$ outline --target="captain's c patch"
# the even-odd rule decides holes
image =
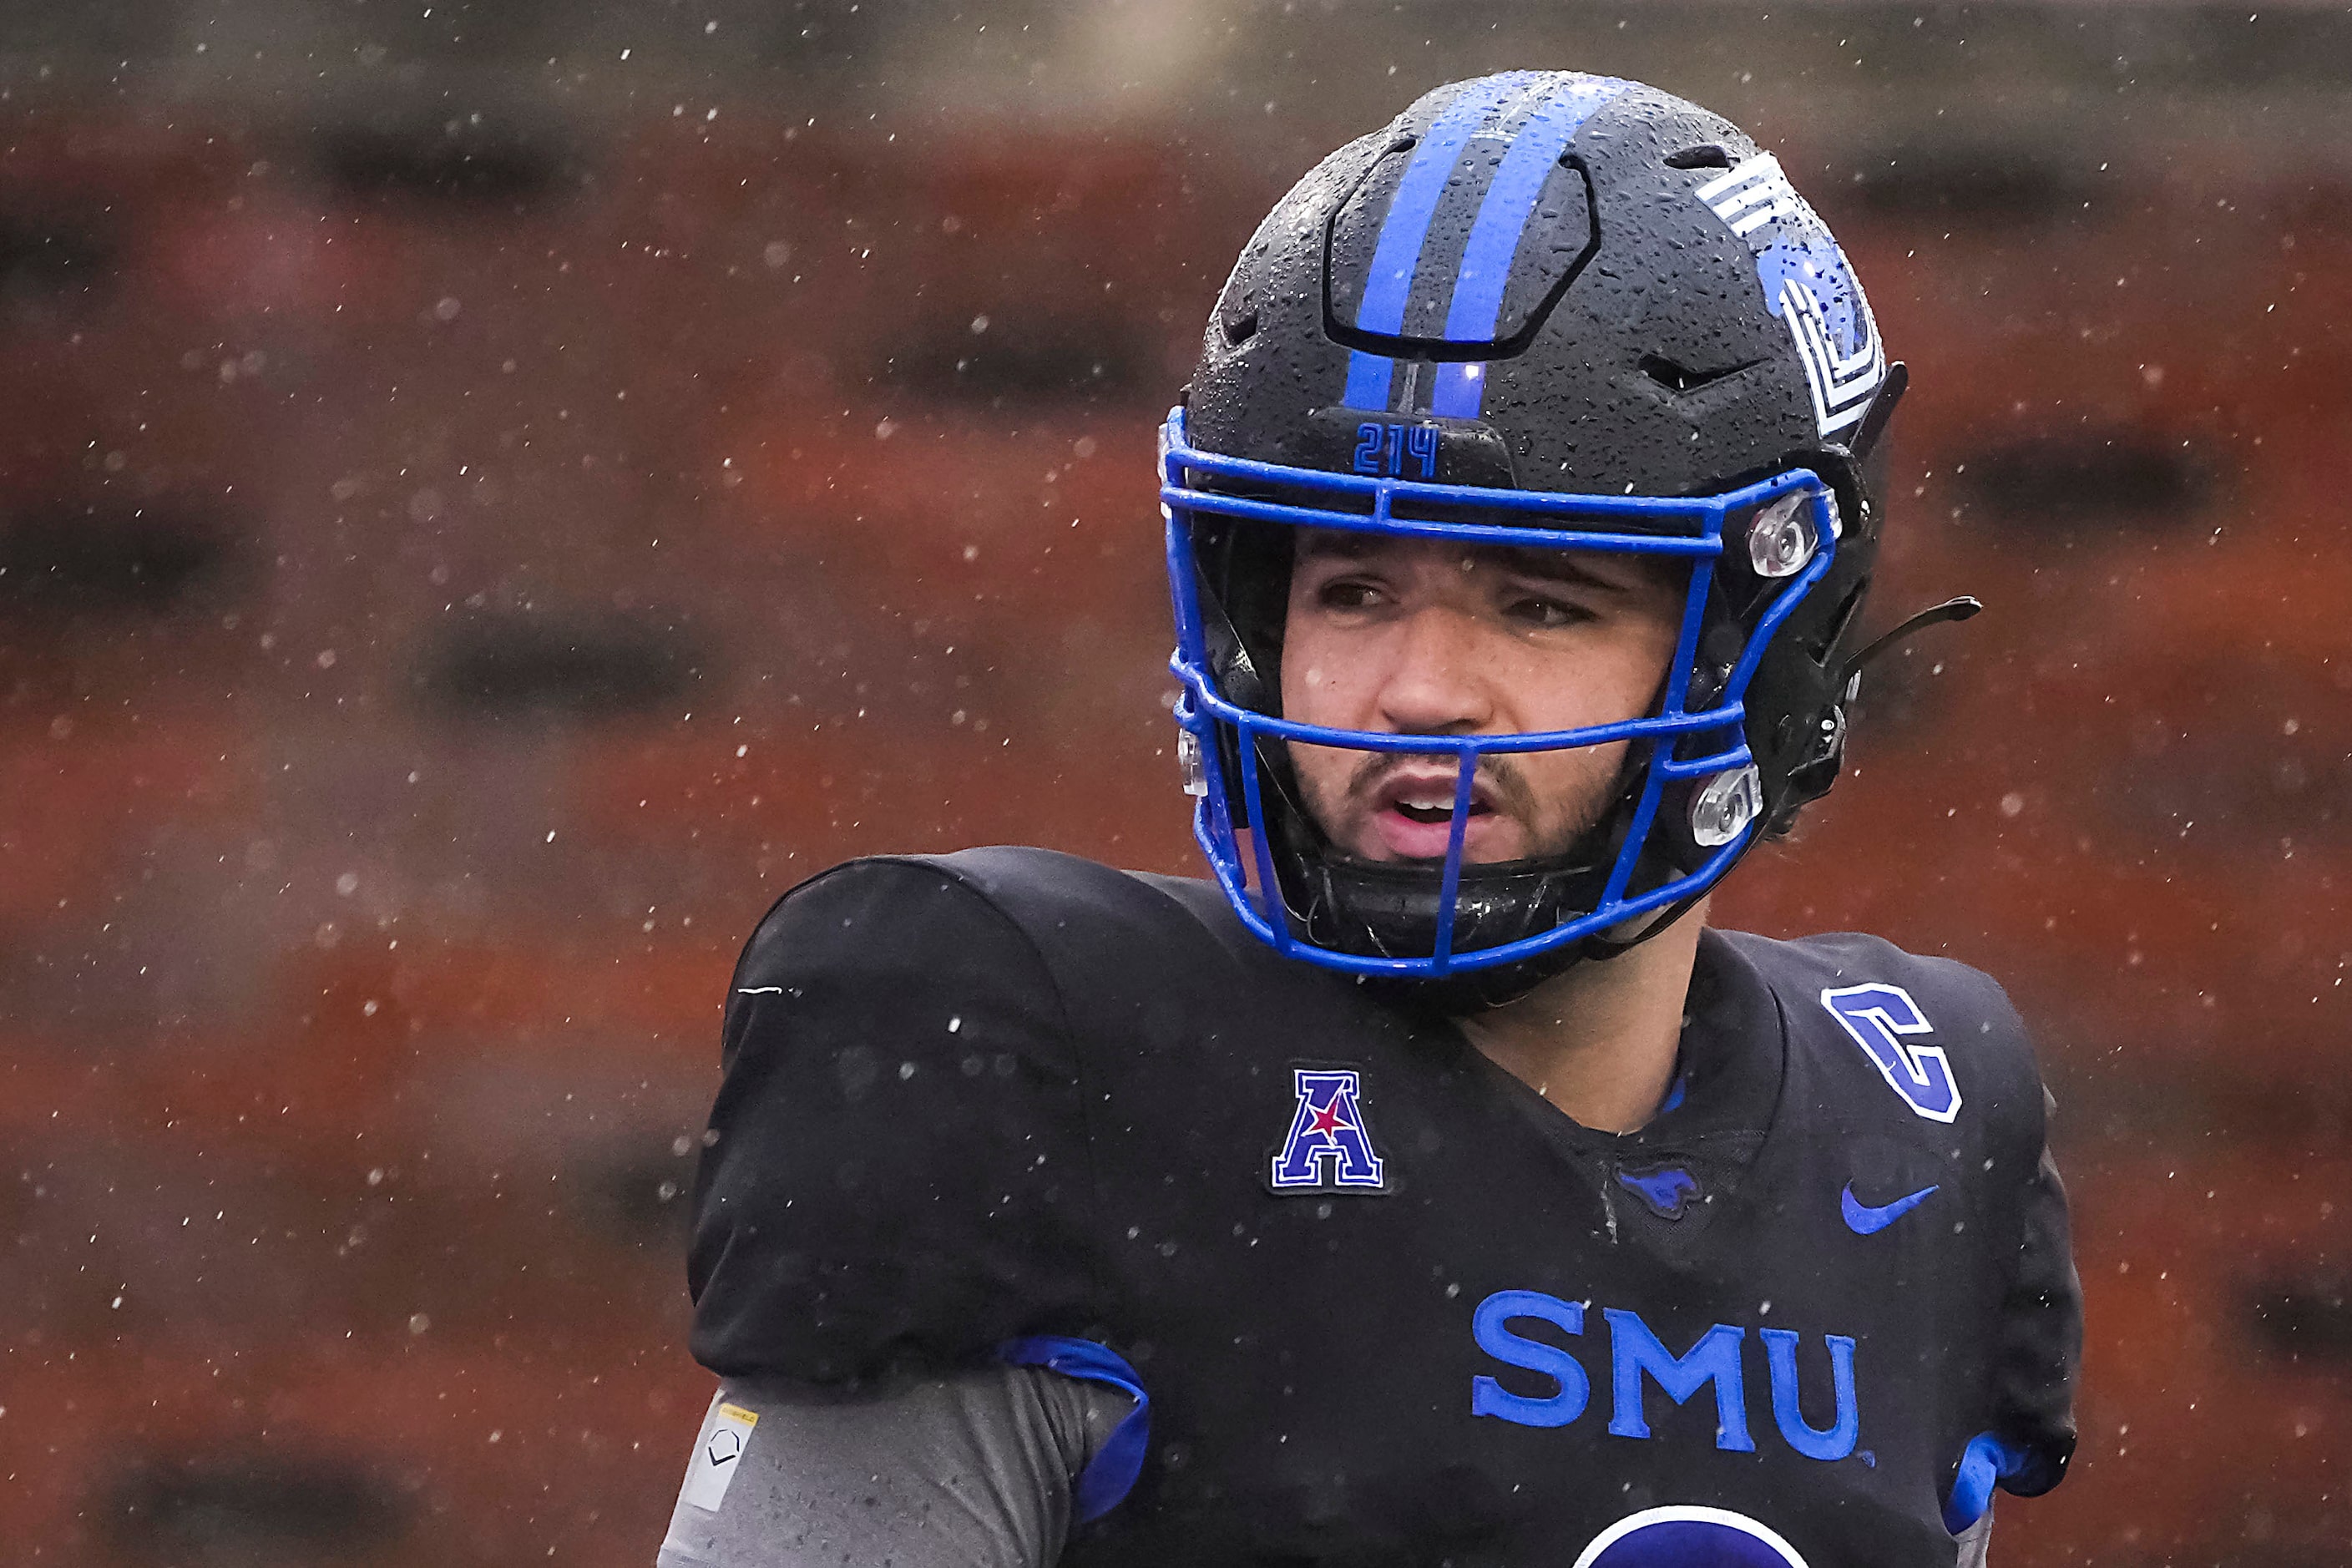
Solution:
[[[1934,1029],[1907,991],[1884,983],[1823,989],[1820,1000],[1871,1060],[1885,1081],[1919,1116],[1944,1123],[1955,1122],[1963,1100],[1945,1050],[1936,1046],[1908,1043],[1907,1037],[1932,1034]]]

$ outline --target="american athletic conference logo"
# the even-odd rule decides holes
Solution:
[[[1271,1155],[1267,1186],[1276,1193],[1376,1193],[1387,1191],[1385,1162],[1375,1151],[1363,1112],[1360,1077],[1356,1068],[1301,1067],[1293,1068],[1295,1101],[1287,1135]]]

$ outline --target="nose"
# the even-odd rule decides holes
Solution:
[[[1457,734],[1480,732],[1491,724],[1496,714],[1492,696],[1475,666],[1478,628],[1474,617],[1446,605],[1425,605],[1404,617],[1391,646],[1389,661],[1379,691],[1379,711],[1391,732],[1412,734]]]

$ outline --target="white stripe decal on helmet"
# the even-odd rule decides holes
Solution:
[[[1807,380],[1820,433],[1825,437],[1861,422],[1885,374],[1886,361],[1865,296],[1829,228],[1792,186],[1771,153],[1759,153],[1698,188],[1696,194],[1751,249],[1769,310],[1786,322]]]

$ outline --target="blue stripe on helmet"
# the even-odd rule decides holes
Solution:
[[[1488,342],[1494,337],[1506,289],[1520,243],[1549,174],[1567,145],[1594,111],[1630,84],[1617,79],[1578,76],[1543,104],[1514,137],[1485,198],[1466,242],[1444,331],[1448,342]],[[1486,364],[1455,361],[1440,364],[1431,399],[1433,415],[1475,419],[1481,412]]]
[[[1395,363],[1391,357],[1370,353],[1360,350],[1351,350],[1347,384],[1342,398],[1346,407],[1366,410],[1386,410],[1389,406],[1389,396]]]
[[[1419,142],[1383,219],[1355,323],[1360,331],[1398,335],[1427,232],[1448,180],[1470,135],[1510,93],[1535,79],[1536,73],[1510,72],[1467,84],[1439,113]],[[1351,352],[1344,404],[1351,408],[1387,409],[1394,359],[1358,350]]]

